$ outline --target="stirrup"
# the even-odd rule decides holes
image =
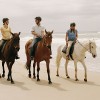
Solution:
[[[32,56],[29,58],[32,60],[35,58]]]

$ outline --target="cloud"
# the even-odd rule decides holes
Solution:
[[[83,26],[78,28],[81,30],[98,30],[98,28],[94,28],[96,24],[97,27],[98,25],[98,23],[97,23],[100,16],[100,0],[0,0],[0,16],[1,14],[0,20],[4,17],[9,17],[11,20],[11,25],[16,24],[15,26],[20,26],[18,29],[18,27],[15,29],[20,30],[28,31],[32,24],[35,16],[40,16],[44,19],[43,20],[42,24],[48,27],[55,28],[57,32],[58,31],[62,31],[69,27],[69,23],[73,21],[74,21],[79,24],[77,25],[81,25]],[[95,23],[90,27],[88,27],[91,23]],[[87,27],[85,27],[86,25]]]

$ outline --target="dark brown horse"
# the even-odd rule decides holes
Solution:
[[[6,42],[5,47],[4,45],[3,51],[0,52],[0,59],[2,62],[3,72],[2,77],[5,77],[5,73],[4,64],[6,62],[8,69],[8,78],[7,79],[9,82],[10,80],[13,85],[14,83],[14,82],[12,78],[12,67],[15,61],[16,56],[18,51],[19,51],[20,47],[20,36],[19,38],[20,33],[21,32],[17,33],[13,33],[15,34],[11,33],[12,34],[12,38]]]
[[[37,81],[40,81],[39,76],[40,67],[40,63],[41,61],[45,61],[46,63],[48,78],[49,84],[53,83],[51,82],[50,73],[49,65],[50,61],[50,53],[51,55],[50,50],[48,47],[51,46],[52,40],[52,35],[53,31],[51,32],[47,32],[45,29],[45,33],[46,33],[42,40],[39,42],[38,41],[37,47],[35,53],[34,61],[33,66],[33,78],[36,78],[35,73],[35,67],[37,62]],[[30,53],[30,46],[32,42],[32,39],[28,41],[25,46],[27,60],[26,65],[27,69],[28,67],[29,73],[29,78],[31,78],[31,69],[30,71],[31,66]]]

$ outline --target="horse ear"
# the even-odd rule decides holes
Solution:
[[[45,30],[46,35],[47,33],[46,28]]]
[[[22,32],[19,32],[19,36],[21,33]]]
[[[53,31],[53,29],[51,33],[52,35]]]
[[[12,36],[14,36],[14,33],[11,32]]]

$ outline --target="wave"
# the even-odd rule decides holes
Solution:
[[[97,47],[100,47],[100,38],[80,38],[77,40],[82,41],[91,40],[95,40]],[[63,38],[53,38],[52,43],[55,44],[65,44],[65,39]],[[33,37],[28,36],[26,37],[21,38],[21,41],[25,41],[25,42],[31,39],[33,39]]]

